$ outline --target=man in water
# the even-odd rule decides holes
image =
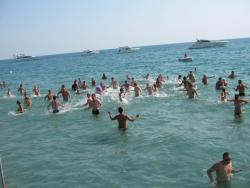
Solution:
[[[208,85],[208,80],[209,78],[213,78],[215,76],[208,77],[208,76],[204,74],[202,79],[202,83],[205,85]]]
[[[65,85],[63,85],[62,84],[61,89],[57,94],[57,97],[60,93],[62,95],[64,102],[68,102],[68,101],[70,97],[70,93],[69,92],[65,87]]]
[[[47,98],[48,101],[52,100],[53,96],[53,94],[51,90],[48,90],[48,92],[46,96],[44,98],[45,101]]]
[[[196,80],[195,79],[195,77],[192,71],[191,70],[187,76],[188,80],[192,82],[193,84]]]
[[[124,108],[120,107],[118,109],[119,114],[114,117],[111,116],[111,112],[108,112],[109,116],[111,120],[117,120],[118,122],[118,128],[121,129],[125,129],[125,131],[128,127],[127,124],[127,120],[132,121],[137,120],[135,119],[139,118],[139,114],[138,114],[134,117],[132,117],[132,118],[128,116],[125,114],[123,114],[123,109]]]
[[[90,93],[87,93],[87,100],[85,104],[83,105],[85,106],[92,107],[92,104],[93,100]]]
[[[236,76],[234,71],[232,71],[230,75],[227,77],[230,79],[234,79]]]
[[[123,100],[124,97],[125,99],[125,95],[124,88],[120,88],[119,97],[120,102],[124,101]]]
[[[92,94],[92,114],[97,115],[100,113],[100,108],[102,104],[101,103],[98,99],[97,99],[95,94]]]
[[[149,95],[153,95],[153,90],[152,86],[148,85],[150,84],[148,83],[147,82],[146,87],[144,90],[147,90],[148,94]]]
[[[238,169],[233,169],[232,163],[232,159],[230,154],[227,152],[225,152],[222,157],[224,159],[216,163],[211,167],[207,170],[207,174],[210,180],[210,183],[214,183],[214,179],[212,175],[212,172],[216,171],[216,181],[218,188],[228,188],[232,187],[230,185],[231,174],[240,172],[242,170]]]
[[[189,98],[190,99],[194,99],[196,95],[198,98],[198,93],[197,92],[194,88],[193,84],[191,83],[188,84],[189,86],[187,90],[187,94]]]
[[[20,113],[24,113],[24,110],[20,101],[15,102],[17,103],[18,107],[17,111],[15,112]]]
[[[111,81],[111,85],[107,88],[112,87],[113,89],[117,89],[118,87],[118,83],[112,76]]]
[[[134,83],[134,87],[135,97],[137,97],[141,95],[142,90],[141,89],[137,84],[138,83]]]
[[[23,95],[25,91],[24,86],[23,88],[23,84],[20,84],[20,85],[18,89],[18,93],[19,91],[20,95]]]
[[[39,96],[40,96],[40,89],[36,86],[34,86],[33,91],[34,95]]]
[[[130,92],[130,85],[126,79],[124,83],[125,84],[123,84],[119,87],[124,87],[126,92]]]
[[[239,91],[239,96],[245,96],[245,88],[247,88],[247,86],[242,83],[242,80],[238,80],[238,84],[236,88],[235,87],[235,91]]]
[[[7,92],[7,96],[10,97],[12,96],[12,94],[10,90],[10,88],[8,88]]]
[[[26,92],[24,92],[24,99],[25,99],[24,103],[26,107],[27,108],[31,108],[32,104],[31,98],[30,98]]]
[[[238,117],[240,117],[242,113],[242,112],[241,108],[242,104],[247,104],[248,102],[248,101],[240,99],[239,97],[240,96],[236,94],[235,97],[235,99],[229,100],[227,101],[234,102],[235,107],[235,111],[233,112],[235,112],[235,116]]]
[[[59,106],[64,106],[62,105],[61,105],[59,101],[58,101],[56,96],[53,96],[53,98],[49,105],[48,106],[48,111],[50,106],[52,107],[52,109],[53,113],[58,113],[59,111]]]

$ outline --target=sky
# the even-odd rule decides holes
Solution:
[[[24,53],[35,56],[65,53],[78,52],[88,49],[97,50],[115,48],[126,45],[131,46],[141,46],[195,41],[196,38],[209,39],[226,39],[250,37],[250,0],[0,0],[0,59],[7,59],[12,58],[13,54],[20,53]]]

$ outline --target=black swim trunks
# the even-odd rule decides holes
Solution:
[[[99,114],[99,110],[97,109],[94,110],[93,108],[92,113],[93,114],[98,115]]]
[[[59,111],[60,110],[57,109],[53,110],[53,113],[58,113]]]

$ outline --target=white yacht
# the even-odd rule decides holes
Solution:
[[[100,52],[97,50],[85,50],[81,52],[81,56],[90,55],[94,54],[98,54]]]
[[[123,47],[119,47],[118,53],[128,53],[135,52],[140,50],[140,48],[137,48],[125,46]]]
[[[194,42],[189,48],[190,49],[197,49],[206,48],[217,47],[221,47],[225,46],[228,42],[229,41],[212,40],[197,40],[195,44]]]
[[[192,57],[188,56],[185,56],[178,59],[180,62],[192,62],[193,61]]]
[[[26,55],[23,53],[19,53],[21,54],[14,54],[13,57],[15,60],[20,61],[28,61],[33,60],[36,58],[33,56]]]

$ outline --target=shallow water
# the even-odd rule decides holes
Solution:
[[[250,153],[249,147],[250,137],[250,109],[248,104],[242,107],[244,112],[242,119],[235,119],[233,103],[223,103],[218,100],[219,93],[214,87],[219,76],[226,78],[233,69],[239,77],[229,81],[228,89],[232,98],[236,92],[232,89],[237,85],[238,78],[249,85],[250,67],[250,39],[231,40],[227,47],[187,51],[188,44],[178,44],[143,47],[138,53],[124,54],[117,54],[117,50],[106,50],[92,56],[80,56],[79,53],[39,57],[36,61],[18,62],[10,60],[0,61],[0,81],[5,80],[9,85],[15,97],[10,98],[6,97],[6,89],[0,89],[0,152],[2,157],[6,182],[9,188],[50,187],[167,187],[175,188],[186,187],[194,188],[209,187],[206,175],[206,169],[221,158],[223,152],[228,151],[232,153],[235,168],[242,168],[242,172],[233,176],[232,183],[235,188],[247,188],[250,184],[250,168],[248,164]],[[72,95],[72,99],[60,113],[56,115],[49,113],[47,109],[48,103],[43,99],[48,89],[52,89],[54,93],[58,92],[61,84],[65,84],[69,89],[74,79],[80,78],[89,82],[93,76],[99,82],[103,71],[110,78],[104,82],[109,85],[112,75],[122,84],[127,74],[133,76],[140,84],[143,89],[147,81],[142,77],[150,72],[152,78],[150,84],[159,73],[169,76],[169,80],[163,87],[158,96],[148,96],[144,91],[142,97],[135,98],[133,92],[126,94],[127,102],[120,104],[117,91],[110,89],[103,96],[99,96],[103,104],[100,115],[96,118],[92,115],[90,110],[84,110],[83,105],[86,100],[86,93],[80,96]],[[187,99],[184,92],[177,88],[175,82],[178,74],[186,75],[193,68],[197,69],[196,75],[199,98],[192,100]],[[129,128],[126,132],[117,130],[117,122],[110,121],[107,112],[111,111],[114,116],[119,105],[123,105],[125,112],[131,115],[140,114],[140,118],[134,122],[129,122]],[[17,92],[18,85],[22,82],[32,98],[33,107],[22,115],[17,116],[13,113],[16,109],[16,100],[24,101]],[[191,63],[180,62],[176,60],[186,52],[195,60]],[[202,74],[215,75],[209,81],[209,85],[205,87],[201,83]],[[41,89],[42,97],[36,97],[32,96],[32,87],[37,84]]]

